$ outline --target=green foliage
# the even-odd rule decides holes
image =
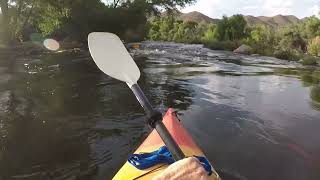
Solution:
[[[308,48],[308,52],[312,55],[316,56],[320,56],[320,36],[318,36],[313,39],[309,41]]]
[[[232,40],[230,41],[239,40],[246,37],[246,26],[247,24],[243,16],[241,15],[234,15],[229,18],[225,16],[224,16],[222,20],[217,23],[217,25],[214,36],[217,39],[215,40],[224,41]]]
[[[302,62],[300,62],[304,65],[317,65],[318,60],[320,62],[319,60],[320,59],[312,56],[306,56],[302,58]]]
[[[242,15],[236,15],[229,18],[226,17],[217,24],[208,24],[192,22],[183,22],[175,19],[174,17],[170,16],[155,19],[150,22],[148,37],[151,40],[172,41],[176,42],[193,43],[198,43],[202,42],[207,46],[214,49],[223,49],[234,50],[239,44],[239,42],[232,42],[235,41],[239,41],[246,36],[246,22]]]
[[[2,40],[6,42],[7,43],[12,43],[17,40],[22,40],[24,31],[31,31],[29,30],[33,28],[31,23],[29,23],[30,19],[32,19],[33,12],[38,3],[34,0],[1,0],[0,5],[2,13],[2,25],[0,26],[0,30],[3,34],[1,36]]]
[[[177,33],[174,34],[174,36],[173,40],[177,42],[197,43],[200,43],[202,34],[204,33],[203,28],[202,26],[195,22],[186,22],[179,24],[179,25]]]
[[[202,40],[204,43],[208,43],[214,41],[218,39],[217,36],[216,30],[217,28],[215,27],[218,27],[214,24],[209,24],[206,31],[204,33],[204,37],[203,35]]]
[[[315,65],[317,60],[303,54],[307,52],[311,55],[318,56],[320,51],[320,36],[316,37],[320,32],[320,20],[316,17],[311,17],[304,22],[281,28],[275,29],[270,26],[261,24],[250,27],[247,27],[246,21],[242,15],[235,15],[227,18],[225,15],[217,24],[199,24],[195,23],[178,21],[173,16],[164,17],[156,19],[150,22],[150,27],[148,33],[148,38],[151,40],[172,41],[176,42],[193,43],[201,42],[210,48],[221,50],[233,50],[243,44],[248,44],[253,48],[253,52],[264,55],[274,56],[278,58],[293,61],[297,61],[301,59],[303,64],[308,65]]]
[[[320,36],[320,19],[315,16],[313,16],[309,18],[308,19],[305,23],[304,25],[305,27],[305,33],[307,38],[312,38],[316,36]]]
[[[170,41],[188,43],[199,43],[201,42],[201,38],[207,29],[207,25],[201,23],[199,24],[195,22],[183,22],[179,20],[177,20],[172,16],[169,16],[161,18],[155,19],[149,23],[149,27],[148,38],[151,40]]]
[[[278,58],[292,61],[296,61],[300,59],[305,51],[306,51],[307,43],[306,39],[304,39],[302,33],[299,31],[301,30],[298,26],[292,25],[294,26],[285,27],[278,29],[275,33],[274,55],[274,56]]]
[[[159,29],[161,37],[161,40],[165,40],[170,41],[172,40],[174,35],[172,30],[175,29],[175,25],[177,25],[173,16],[168,16],[170,17],[166,17],[160,24],[160,28],[159,26],[160,29]]]
[[[229,18],[227,33],[228,31],[229,39],[232,40],[239,40],[245,37],[246,37],[246,26],[247,24],[243,16],[244,15],[234,15]]]
[[[253,26],[250,30],[250,35],[248,39],[247,38],[247,43],[253,47],[255,52],[256,53],[260,54],[271,55],[274,50],[275,42],[274,30],[270,27],[265,25],[255,25],[257,26]]]
[[[168,10],[172,10],[179,6],[180,7],[184,7],[188,4],[191,4],[195,2],[195,0],[147,0],[149,1],[143,0],[144,2],[149,4],[150,6],[154,6],[151,8],[155,9],[160,7],[160,8]],[[115,8],[132,1],[124,0],[107,0],[103,2],[106,2],[109,7]]]
[[[126,0],[115,0],[106,5],[99,0],[11,0],[1,0],[0,4],[3,20],[0,27],[1,39],[7,38],[11,41],[17,40],[22,41],[29,40],[29,35],[36,32],[39,32],[46,36],[50,36],[58,39],[63,39],[67,37],[70,39],[85,41],[88,33],[92,31],[107,31],[115,33],[119,35],[126,40],[133,40],[144,39],[146,32],[147,16],[152,13],[156,13],[161,9],[173,9],[177,6],[183,7],[187,4],[194,2],[194,0],[136,0],[132,1]]]
[[[160,40],[161,37],[160,32],[160,21],[154,21],[150,23],[149,26],[148,38],[151,40],[156,41],[156,40]]]
[[[52,6],[45,6],[47,7],[43,7],[43,15],[40,17],[39,18],[37,25],[37,26],[40,31],[45,36],[49,35],[53,33],[61,28],[63,24],[63,20],[64,18],[68,18],[69,13],[69,9],[66,8],[59,10]]]
[[[273,55],[277,58],[291,61],[298,61],[300,58],[302,53],[299,51],[295,49],[281,49],[279,50],[275,50]]]
[[[210,41],[205,43],[206,47],[211,48],[209,49],[222,50],[227,50],[232,51],[239,47],[241,45],[240,41],[229,41],[231,40],[224,41],[212,40],[214,41]]]
[[[275,47],[279,50],[295,49],[298,50],[302,51],[306,51],[307,43],[305,39],[303,38],[301,33],[297,27],[295,26],[288,26],[290,27],[285,27],[278,30],[276,33],[278,40],[278,47]]]
[[[247,33],[246,22],[243,16],[241,15],[235,15],[228,18],[228,17],[224,16],[222,20],[220,21],[215,25],[209,25],[202,38],[202,42],[208,47],[212,49],[221,50],[233,50],[237,48],[241,45],[241,41],[245,38],[247,37]]]

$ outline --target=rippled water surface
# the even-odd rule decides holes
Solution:
[[[320,140],[319,136],[320,126],[320,72],[317,68],[301,69],[300,65],[268,57],[236,55],[229,52],[208,50],[200,45],[188,45],[168,43],[144,42],[139,50],[130,51],[142,72],[140,85],[155,106],[163,111],[172,106],[178,112],[183,124],[219,171],[223,171],[243,179],[280,180],[320,179]],[[100,72],[90,58],[88,52],[82,51],[77,53],[69,52],[22,58],[0,56],[0,180],[11,179],[51,179],[55,180],[70,179],[110,179],[126,160],[127,156],[140,144],[151,130],[145,125],[144,114],[132,93],[123,83],[111,79]]]

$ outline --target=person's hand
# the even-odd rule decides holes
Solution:
[[[172,164],[161,173],[152,179],[155,180],[185,180],[183,179],[192,180],[208,180],[209,178],[206,171],[197,159],[193,157],[190,157],[176,162]]]

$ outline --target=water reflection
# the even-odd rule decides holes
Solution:
[[[319,179],[319,144],[318,131],[320,127],[318,102],[319,98],[319,69],[302,69],[298,65],[267,57],[236,55],[229,52],[212,51],[199,45],[187,45],[171,43],[159,43],[147,42],[142,44],[142,49],[133,51],[134,58],[142,71],[140,85],[155,106],[164,111],[171,106],[180,114],[182,122],[218,169],[248,179]],[[89,56],[88,52],[71,53],[65,52],[0,62],[0,179],[110,179],[125,161],[127,157],[142,141],[151,130],[145,125],[144,112],[129,89],[125,84],[107,77],[96,68]]]
[[[319,110],[320,110],[320,84],[318,85],[316,85],[311,88],[311,94],[310,96],[313,101],[314,101],[313,106]]]
[[[183,121],[197,141],[211,159],[215,161],[217,168],[225,172],[243,176],[249,179],[285,179],[303,178],[310,175],[310,169],[316,165],[310,165],[310,158],[314,157],[309,154],[307,159],[305,155],[311,149],[315,149],[311,145],[319,147],[320,142],[306,143],[305,139],[318,137],[315,133],[320,124],[313,124],[316,126],[310,126],[301,122],[301,118],[308,119],[306,118],[315,119],[317,113],[310,110],[308,103],[304,102],[304,97],[291,98],[293,94],[303,94],[303,91],[295,91],[288,93],[289,90],[298,88],[300,86],[299,81],[293,82],[291,78],[274,76],[268,77],[242,77],[208,76],[205,81],[203,77],[193,77],[192,81],[194,85],[193,88],[195,92],[195,100],[189,110],[184,112],[182,117]],[[298,140],[287,135],[294,131],[298,137],[306,137],[302,140]],[[301,117],[300,111],[311,116],[305,115]],[[300,102],[300,104],[294,105],[290,105],[295,102]],[[288,95],[284,97],[284,92]],[[289,104],[290,108],[286,108]]]
[[[311,87],[310,96],[313,101],[313,107],[317,108],[320,106],[318,105],[320,102],[320,87],[319,89],[320,83],[320,70],[316,68],[308,68],[310,69],[304,68],[306,69],[278,69],[277,72],[278,73],[282,75],[292,75],[300,77],[302,81],[304,86],[309,87]]]
[[[170,66],[163,67],[163,64],[148,64],[148,58],[141,56],[135,56],[135,59],[139,67],[143,72],[139,81],[140,85],[142,86],[150,100],[151,100],[160,108],[164,111],[170,107],[175,108],[181,110],[186,110],[192,103],[193,92],[188,81],[189,80],[173,78],[178,75],[173,71],[181,67],[174,68]],[[160,66],[162,70],[160,74],[157,70]]]

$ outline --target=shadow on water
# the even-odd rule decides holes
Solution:
[[[5,131],[1,138],[1,145],[0,174],[5,179],[47,179],[51,177],[84,177],[96,170],[96,166],[90,163],[90,150],[89,143],[87,138],[88,132],[83,129],[91,124],[84,115],[94,112],[99,105],[99,92],[92,88],[98,81],[98,76],[90,77],[94,72],[86,64],[64,63],[58,62],[61,57],[60,55],[47,55],[31,61],[25,60],[21,61],[12,59],[18,63],[10,67],[10,73],[13,78],[7,82],[7,88],[3,95],[6,96],[3,103],[5,107],[1,118]],[[70,56],[66,55],[63,60],[69,60]]]
[[[104,128],[96,127],[97,120],[107,117],[111,119],[121,111],[117,108],[111,107],[109,101],[115,104],[114,99],[119,96],[114,93],[107,93],[101,83],[105,83],[109,86],[118,86],[117,83],[106,77],[99,71],[87,56],[83,57],[80,55],[74,55],[64,54],[63,56],[59,55],[47,55],[39,57],[35,60],[18,62],[9,71],[13,78],[6,83],[6,88],[2,94],[2,103],[5,107],[2,115],[1,126],[1,157],[0,162],[1,166],[0,171],[4,179],[12,178],[13,179],[42,179],[50,177],[52,179],[64,179],[74,177],[79,178],[83,178],[94,175],[97,169],[97,165],[111,158],[110,149],[104,149],[101,156],[96,160],[95,155],[92,149],[92,139],[99,138],[106,138],[119,135],[122,131],[115,127],[108,127]],[[123,103],[128,101],[135,102],[120,92]],[[121,85],[118,89],[123,89],[126,87]],[[134,102],[130,107],[137,106]]]

